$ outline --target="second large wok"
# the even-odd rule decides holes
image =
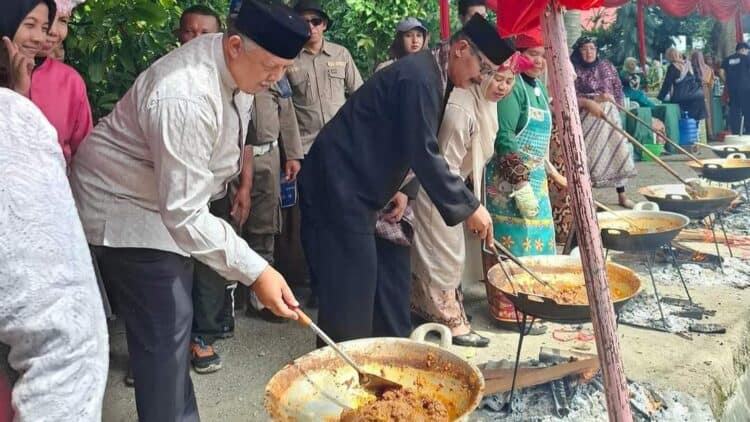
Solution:
[[[693,219],[702,219],[713,213],[724,211],[738,197],[737,193],[729,189],[711,186],[704,187],[708,196],[704,198],[696,199],[689,196],[684,185],[675,185],[654,185],[640,188],[639,192],[650,201],[658,204],[660,210],[678,213]]]
[[[603,244],[606,249],[632,252],[654,250],[664,245],[669,244],[690,221],[688,217],[676,213],[660,211],[655,203],[646,202],[637,204],[635,210],[629,211],[618,211],[614,214],[607,212],[601,212],[597,214]],[[652,206],[655,210],[646,210],[647,206]],[[638,224],[634,228],[633,224]]]
[[[750,178],[750,159],[740,158],[728,158],[726,159],[710,159],[700,160],[700,164],[696,162],[689,162],[688,166],[706,179],[718,182],[729,183],[733,183],[745,180]]]
[[[492,267],[488,273],[488,282],[503,293],[514,305],[522,313],[548,321],[563,323],[582,323],[591,321],[590,307],[587,303],[566,303],[554,299],[549,295],[536,294],[540,284],[523,277],[524,270],[512,263],[503,264],[513,280],[509,281],[499,263]],[[572,284],[582,289],[585,284],[580,258],[562,255],[553,256],[537,256],[521,257],[520,260],[533,271],[538,274],[558,290],[563,290]],[[641,282],[635,272],[621,265],[607,262],[607,271],[610,290],[613,294],[614,307],[617,312],[640,291]]]

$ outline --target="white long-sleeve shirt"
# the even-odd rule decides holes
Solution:
[[[8,363],[20,376],[13,388],[12,399],[16,422],[74,421],[89,422],[100,421],[108,367],[108,337],[103,307],[88,248],[66,177],[66,163],[54,129],[39,110],[27,99],[7,89],[0,88],[0,181],[0,343],[10,346]],[[4,376],[4,359],[0,356],[0,377]]]
[[[72,165],[71,184],[89,244],[112,247],[128,247],[156,249],[194,257],[228,279],[251,285],[268,264],[239,237],[229,223],[209,214],[208,203],[225,195],[227,183],[239,173],[244,142],[249,121],[253,97],[239,91],[226,65],[222,45],[222,34],[210,34],[198,38],[163,57],[142,73],[111,113],[98,124],[79,149]]]

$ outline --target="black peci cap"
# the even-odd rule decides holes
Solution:
[[[495,27],[479,14],[474,14],[469,21],[468,20],[461,30],[480,50],[488,59],[498,66],[505,62],[515,51],[509,42],[501,38]]]
[[[307,23],[289,7],[279,4],[272,4],[258,0],[244,0],[241,6],[235,22],[236,29],[276,56],[287,59],[294,59],[299,53],[310,37],[310,33]]]
[[[741,42],[737,43],[735,51],[738,51],[742,49],[746,49],[750,50],[750,46],[748,43],[744,42]]]

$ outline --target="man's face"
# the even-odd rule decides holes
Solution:
[[[469,43],[465,40],[459,40],[451,45],[449,60],[448,75],[450,79],[456,87],[464,88],[468,88],[473,84],[480,84],[485,76],[493,72],[495,68],[481,52],[475,51]]]
[[[311,36],[308,42],[310,44],[314,44],[318,43],[323,40],[323,35],[327,27],[327,21],[321,16],[317,13],[311,11],[307,11],[300,14],[303,18],[308,24],[311,34]]]
[[[288,67],[293,64],[293,60],[284,59],[274,55],[259,46],[248,50],[245,46],[241,37],[237,35],[224,38],[224,47],[227,66],[235,82],[240,90],[249,94],[253,94],[268,88],[283,77]]]
[[[472,18],[474,14],[479,14],[484,17],[486,18],[487,16],[487,10],[486,6],[480,5],[474,5],[476,6],[471,6],[467,8],[467,10],[466,15],[462,17],[462,23],[465,23]]]
[[[179,39],[182,44],[184,44],[201,35],[211,33],[216,33],[220,30],[216,17],[192,13],[184,16],[182,20],[178,34]]]
[[[750,50],[749,50],[745,48],[742,48],[738,50],[738,52],[739,54],[747,56],[750,51]]]

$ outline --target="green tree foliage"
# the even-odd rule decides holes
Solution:
[[[395,26],[403,18],[409,16],[416,17],[423,21],[432,34],[433,41],[439,37],[439,23],[438,2],[434,0],[328,0],[323,2],[324,6],[335,22],[328,35],[329,40],[346,46],[352,54],[363,76],[368,76],[378,63],[386,59],[387,51],[395,36]]]
[[[666,15],[659,7],[647,7],[644,11],[644,24],[646,39],[647,57],[652,58],[657,58],[675,44],[672,38],[681,35],[686,36],[688,48],[692,47],[693,40],[702,39],[709,43],[714,22],[711,18],[700,16],[695,13],[685,18],[679,18]],[[610,27],[605,29],[602,25],[596,25],[592,30],[583,32],[587,35],[596,37],[602,56],[616,64],[621,64],[626,57],[639,57],[638,46],[637,17],[637,6],[635,0],[631,1],[617,10],[617,17],[615,23]]]
[[[101,117],[109,112],[117,101],[130,87],[137,76],[158,58],[178,45],[174,31],[178,27],[181,11],[195,3],[207,4],[223,16],[228,9],[229,0],[196,1],[182,0],[89,0],[75,12],[71,27],[71,33],[66,42],[66,60],[82,74],[86,82],[95,118]]]

